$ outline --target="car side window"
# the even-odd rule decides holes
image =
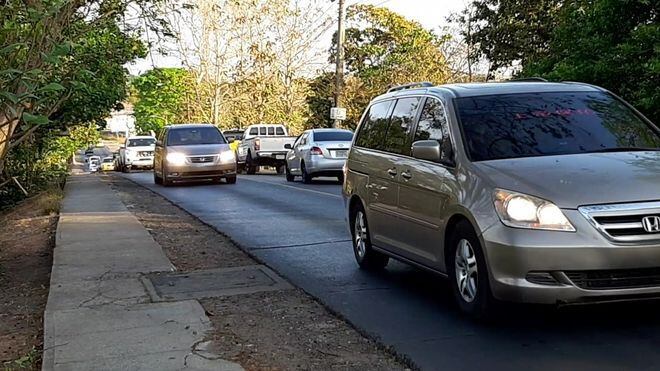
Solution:
[[[275,131],[276,133],[276,135],[280,136],[284,136],[285,134],[284,129],[281,127],[276,127]]]
[[[373,104],[369,109],[363,120],[356,138],[356,146],[374,149],[383,149],[384,141],[389,121],[389,116],[390,108],[393,103],[391,100]]]
[[[385,149],[389,152],[406,155],[410,154],[411,141],[410,136],[414,126],[414,122],[421,101],[421,97],[412,97],[398,99],[393,111],[386,137],[385,144]]]
[[[275,128],[273,127],[269,127],[267,128],[268,130],[267,135],[273,136],[274,134],[275,136]]]
[[[414,137],[414,141],[425,140],[436,140],[442,144],[449,142],[449,133],[447,120],[445,111],[440,101],[433,98],[427,98],[420,116],[419,122]]]
[[[307,132],[302,134],[302,137],[300,141],[299,146],[302,146],[307,144],[307,139],[309,135],[309,132]]]
[[[258,128],[256,127],[254,127],[250,129],[249,134],[250,135],[258,135]]]
[[[263,135],[262,136],[267,134],[267,130],[266,127],[259,127],[259,135]]]

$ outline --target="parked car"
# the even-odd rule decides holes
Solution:
[[[144,169],[152,169],[154,162],[154,152],[156,139],[152,136],[129,136],[126,140],[123,146],[119,150],[119,155],[117,161],[118,168],[123,172],[129,172],[133,169],[139,168]]]
[[[96,172],[99,170],[101,158],[98,156],[93,155],[88,157],[88,168],[90,172]]]
[[[294,181],[295,176],[301,176],[304,183],[310,183],[314,177],[323,176],[336,177],[343,182],[343,169],[353,137],[353,133],[349,130],[335,129],[312,129],[304,132],[297,138],[293,145],[285,145],[285,148],[289,149],[286,160],[286,177],[287,181]]]
[[[114,162],[113,157],[106,157],[102,159],[101,164],[100,166],[102,171],[113,171],[115,170],[115,166]]]
[[[448,277],[459,308],[476,316],[486,315],[497,300],[552,304],[569,304],[656,297],[660,295],[660,130],[630,105],[607,90],[583,83],[518,82],[443,85],[417,84],[395,88],[371,101],[362,119],[348,158],[343,194],[357,262],[362,268],[384,268],[390,256]]]
[[[244,135],[244,130],[236,129],[233,129],[229,130],[223,131],[223,135],[224,135],[229,144],[231,149],[236,153]]]
[[[156,146],[154,164],[154,183],[169,186],[174,181],[199,180],[211,179],[218,182],[224,178],[227,183],[235,184],[237,179],[235,154],[230,148],[226,140],[218,128],[209,124],[187,124],[167,126],[160,132]]]
[[[271,166],[276,168],[278,174],[283,174],[286,161],[286,155],[288,151],[285,147],[286,143],[292,145],[296,137],[288,136],[288,131],[284,125],[271,125],[261,124],[248,126],[244,133],[243,139],[238,148],[237,155],[239,166],[244,167],[248,174],[255,174],[260,166]]]

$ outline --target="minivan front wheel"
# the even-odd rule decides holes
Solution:
[[[494,300],[491,293],[487,268],[481,245],[471,225],[467,222],[461,222],[456,226],[449,242],[451,248],[448,252],[447,271],[451,284],[453,293],[459,307],[462,311],[478,318],[488,317]]]
[[[374,270],[383,269],[388,263],[389,257],[373,249],[371,243],[369,229],[365,212],[361,206],[358,206],[353,215],[352,229],[354,254],[357,262],[360,268]]]

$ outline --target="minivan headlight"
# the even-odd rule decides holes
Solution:
[[[168,153],[166,157],[167,162],[172,165],[178,166],[179,165],[184,165],[186,161],[186,156],[182,153]]]
[[[234,163],[235,161],[235,156],[233,151],[231,150],[227,150],[229,151],[222,151],[219,156],[220,162],[223,163]]]
[[[494,202],[496,211],[502,223],[510,227],[519,228],[575,232],[575,229],[559,208],[551,202],[532,196],[520,193],[497,189],[494,191]]]

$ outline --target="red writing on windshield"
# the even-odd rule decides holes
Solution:
[[[587,108],[579,109],[565,108],[561,108],[553,111],[543,110],[537,110],[531,111],[527,113],[515,113],[515,119],[520,120],[528,119],[533,118],[546,118],[554,116],[561,116],[565,117],[575,115],[593,115],[596,113],[592,110]]]

